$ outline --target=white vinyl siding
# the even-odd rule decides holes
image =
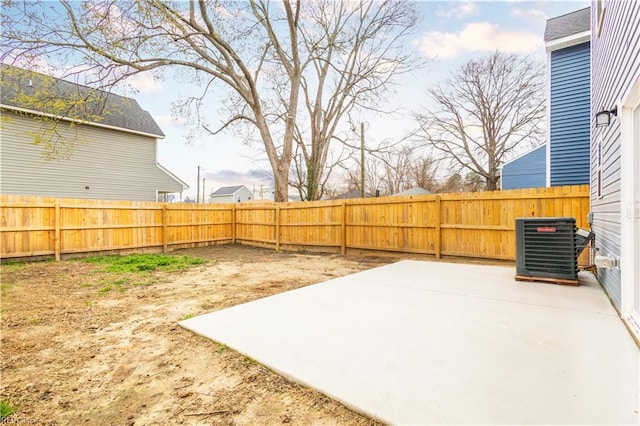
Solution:
[[[611,109],[620,103],[627,90],[631,87],[640,66],[640,1],[607,1],[601,33],[597,36],[595,32],[598,18],[597,13],[592,12],[592,26],[594,33],[592,40],[592,105],[592,123],[591,202],[594,219],[593,229],[596,235],[596,245],[601,255],[619,258],[621,251],[621,179],[620,167],[621,135],[620,118],[612,117],[611,125],[607,127],[595,128],[593,116],[599,111]],[[598,278],[618,309],[621,301],[620,269],[615,268],[598,270]],[[602,195],[598,197],[597,143],[601,140],[601,153],[602,157],[601,176]]]
[[[209,201],[211,203],[227,203],[244,202],[253,200],[253,193],[245,187],[243,186],[232,194],[224,195],[211,195]]]
[[[161,170],[156,164],[156,142],[155,138],[90,126],[82,126],[82,142],[76,145],[75,152],[69,160],[47,161],[42,160],[42,147],[33,144],[33,134],[42,124],[30,118],[3,111],[0,145],[0,193],[5,194],[31,195],[73,198],[148,201],[156,201],[158,192],[179,192],[183,190],[183,185]],[[66,123],[59,123],[56,130],[68,137],[72,137],[77,133]]]

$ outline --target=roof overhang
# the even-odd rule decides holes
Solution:
[[[156,161],[156,166],[162,171],[168,175],[177,182],[183,187],[183,191],[189,189],[190,187],[187,183],[183,181],[174,174],[157,162]]]
[[[565,48],[584,43],[590,41],[591,33],[590,29],[585,31],[581,32],[549,41],[545,43],[546,52],[550,52]]]
[[[21,113],[52,118],[58,120],[77,123],[85,125],[119,131],[127,133],[159,139],[164,139],[165,136],[138,131],[120,127],[112,126],[94,122],[62,116],[58,116],[53,114],[45,113],[34,110],[4,104],[0,104],[0,108]]]

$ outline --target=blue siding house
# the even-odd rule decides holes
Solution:
[[[549,185],[554,186],[583,184],[589,184],[590,144],[590,43],[588,42],[552,51],[551,50],[549,116]]]
[[[567,14],[549,19],[546,26],[544,36],[547,53],[547,74],[548,82],[547,111],[548,117],[547,172],[547,186],[589,184],[590,105],[590,8],[585,8]]]
[[[590,137],[590,7],[549,19],[546,26],[544,36],[547,54],[547,142],[545,146],[544,163],[539,162],[543,155],[536,149],[502,166],[502,189],[588,184],[590,179],[589,165]],[[540,181],[541,174],[545,178]]]
[[[505,190],[510,189],[546,187],[546,145],[542,145],[529,152],[502,165],[501,182],[501,189]]]
[[[591,14],[592,32],[592,87],[591,104],[592,108],[591,169],[591,207],[598,251],[596,257],[597,277],[631,331],[640,340],[640,1],[603,1],[594,1]]]

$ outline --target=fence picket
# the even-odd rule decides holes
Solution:
[[[27,258],[37,256],[52,256],[57,260],[63,255],[78,253],[130,251],[140,249],[167,252],[175,249],[237,241],[280,249],[308,247],[342,253],[364,250],[428,254],[440,259],[442,255],[514,260],[515,256],[514,222],[517,217],[573,216],[579,227],[585,228],[589,204],[589,186],[579,186],[473,193],[289,203],[174,204],[144,202],[55,199],[50,198],[0,195],[0,258]]]

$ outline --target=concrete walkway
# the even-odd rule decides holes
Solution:
[[[580,288],[514,281],[515,268],[416,261],[402,261],[190,319],[180,323],[183,327],[227,345],[290,378],[322,392],[363,413],[392,424],[638,424],[640,420],[640,352],[592,274],[582,274]]]

